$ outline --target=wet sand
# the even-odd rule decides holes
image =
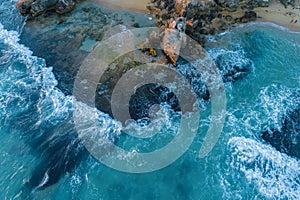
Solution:
[[[151,0],[93,0],[91,1],[96,2],[106,7],[113,9],[118,9],[130,11],[139,12],[146,12],[146,7],[149,1]]]

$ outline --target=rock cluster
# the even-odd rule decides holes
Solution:
[[[271,1],[272,0],[151,0],[147,8],[152,15],[158,19],[162,21],[166,21],[172,18],[176,19],[176,18],[180,17],[185,19],[186,23],[186,33],[194,39],[198,41],[203,44],[203,40],[201,35],[213,34],[221,32],[227,29],[230,25],[238,23],[245,23],[256,20],[257,16],[253,9],[257,7],[268,7]],[[285,6],[294,4],[296,0],[280,0]]]
[[[147,8],[152,15],[159,20],[160,20],[159,25],[167,23],[171,19],[177,21],[180,19],[185,22],[184,29],[185,33],[204,46],[205,41],[204,35],[211,34],[215,34],[224,31],[233,24],[240,23],[245,23],[256,20],[257,14],[252,10],[256,7],[263,7],[268,6],[271,0],[202,0],[151,0]]]
[[[257,20],[257,14],[252,10],[256,7],[264,7],[269,5],[270,0],[201,0],[152,0],[148,7],[147,7],[151,14],[159,20],[157,24],[163,31],[159,34],[161,38],[161,48],[163,51],[163,55],[158,56],[166,56],[168,61],[176,67],[179,60],[178,54],[182,51],[182,41],[180,37],[178,37],[180,32],[184,32],[203,46],[205,46],[207,37],[204,35],[220,33],[224,31],[234,24],[245,23]],[[238,66],[233,63],[226,61],[230,65],[223,69],[222,59],[220,60],[216,60],[217,66],[222,72],[223,81],[228,82],[233,82],[242,78],[248,74],[251,62]],[[193,53],[194,49],[188,52]],[[218,66],[218,61],[221,62]],[[147,49],[149,52],[149,46]]]
[[[221,7],[226,9],[230,11],[236,11],[238,8],[239,7],[251,9],[251,8],[260,7],[265,7],[269,6],[269,4],[271,0],[215,0],[216,3]]]
[[[259,7],[268,6],[270,1],[270,0],[201,0],[152,0],[147,8],[153,16],[163,21],[173,18],[183,17],[186,21],[186,33],[193,37],[195,39],[199,41],[202,38],[199,38],[199,34],[214,34],[226,30],[229,25],[236,23],[245,23],[250,21],[254,21],[257,17],[252,8]],[[245,14],[237,18],[229,13],[233,12],[238,10],[240,12]]]
[[[286,6],[289,5],[294,5],[296,0],[280,0],[281,3]]]
[[[75,6],[75,0],[18,0],[18,1],[15,5],[15,6],[23,16],[29,14],[33,16],[36,16],[45,12],[49,10],[55,10],[57,13],[62,14],[69,12],[73,10]]]

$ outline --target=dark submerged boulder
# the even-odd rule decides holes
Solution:
[[[281,130],[271,129],[265,131],[261,134],[261,138],[279,151],[293,157],[300,159],[300,106],[298,105],[299,106],[295,109],[289,111],[287,115],[283,117],[283,120]],[[300,96],[299,94],[298,99]]]

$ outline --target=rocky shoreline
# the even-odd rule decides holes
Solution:
[[[286,14],[290,15],[291,22],[295,25],[300,19],[296,18],[300,16],[300,2],[296,0],[213,0],[149,0],[149,2],[143,1],[138,1],[137,9],[140,9],[144,3],[145,5],[145,10],[157,20],[157,26],[167,25],[172,20],[176,21],[181,20],[182,27],[183,31],[197,41],[204,45],[203,39],[203,35],[216,34],[224,31],[235,24],[247,23],[253,21],[259,20],[263,18],[268,21],[274,22],[279,21],[279,25],[285,25],[282,20],[282,16],[275,16],[275,20],[271,13],[274,15],[274,5],[272,8],[268,9],[270,5],[276,4],[277,11],[281,13],[279,4],[281,4],[282,10],[287,9]],[[47,16],[49,12],[54,11],[59,14],[65,14],[74,10],[76,4],[80,5],[85,0],[18,0],[15,6],[22,15],[26,15],[32,17],[36,17],[40,15]],[[128,2],[121,5],[119,1],[110,2],[110,1],[101,0],[99,3],[106,5],[114,6],[117,8],[122,8],[127,4],[131,6],[134,5],[134,0]],[[290,10],[295,9],[299,11],[295,13]],[[288,27],[295,28],[291,23]],[[57,23],[60,24],[62,21],[58,19]]]
[[[294,28],[300,24],[300,4],[297,0],[230,0],[231,1],[223,0],[152,0],[147,4],[145,0],[145,9],[156,21],[156,25],[160,27],[184,32],[205,47],[205,35],[212,34],[216,34],[224,31],[236,24],[246,23],[254,21],[262,21],[265,19],[272,22],[277,21],[281,22],[280,25],[285,25],[286,21],[294,22],[286,26]],[[72,17],[69,13],[75,9],[75,4],[79,6],[88,1],[72,0],[19,0],[15,5],[21,14],[29,16],[29,20],[39,21],[42,25],[50,20],[39,19],[43,17],[47,17],[50,13],[54,11],[59,14],[56,21],[56,25],[65,22],[61,18],[67,16]],[[286,19],[274,13],[274,9],[280,9],[277,4],[281,4],[283,13],[284,7],[289,11]],[[88,8],[81,11],[83,17],[93,9]],[[93,18],[103,18],[103,13],[96,13]],[[135,23],[132,27],[137,28],[141,26],[148,26],[140,23]],[[168,56],[170,61],[174,64],[174,57]],[[101,37],[97,37],[92,41],[100,41]],[[77,20],[87,21],[87,18],[80,19],[80,16]],[[297,13],[292,12],[291,9],[297,9]],[[130,5],[134,4],[134,0],[130,0]],[[91,24],[94,20],[91,15]],[[119,3],[118,2],[110,2],[110,4]],[[121,18],[116,21],[124,21]],[[102,31],[102,26],[98,28]],[[139,3],[138,8],[142,7]],[[121,4],[116,7],[122,7]],[[94,34],[99,34],[94,31]],[[79,30],[76,32],[83,32]],[[174,28],[172,24],[175,24]]]
[[[237,24],[246,23],[258,20],[260,13],[255,9],[266,9],[276,0],[249,0],[245,1],[235,0],[230,1],[214,0],[152,0],[147,6],[148,14],[107,9],[92,1],[86,1],[76,2],[72,0],[20,0],[15,6],[19,9],[20,13],[28,16],[26,24],[21,35],[21,42],[30,48],[36,55],[45,59],[48,66],[52,66],[54,74],[58,82],[58,86],[64,93],[68,95],[72,94],[74,79],[80,66],[82,61],[90,52],[97,43],[105,38],[122,31],[133,28],[158,26],[160,29],[159,33],[147,36],[150,38],[139,45],[140,51],[135,52],[135,55],[128,56],[120,63],[113,63],[118,66],[117,70],[102,78],[108,88],[122,75],[123,71],[133,66],[135,62],[140,63],[155,62],[177,66],[178,52],[171,50],[177,46],[176,32],[185,33],[205,47],[207,35],[220,33]],[[223,77],[224,82],[230,81],[233,82],[241,78],[234,78],[236,74],[243,74],[243,78],[247,74],[249,70],[247,65],[241,68],[234,68],[234,70],[226,73],[229,77]],[[103,88],[98,88],[101,94],[97,101],[100,110],[104,110],[109,113],[108,107],[110,91],[102,94]],[[161,46],[163,50],[150,48],[148,43],[153,39],[158,39],[162,42]],[[63,3],[76,3],[76,6],[66,6],[64,11],[55,9]],[[299,5],[294,1],[282,1],[282,3],[290,8]],[[209,98],[207,94],[205,94],[205,99]],[[152,37],[156,34],[159,38]]]
[[[43,58],[46,60],[47,66],[52,66],[54,74],[58,82],[58,86],[64,93],[68,95],[72,93],[73,82],[82,61],[90,52],[96,44],[98,42],[110,36],[126,29],[141,27],[154,26],[154,21],[151,21],[146,18],[143,13],[132,13],[124,11],[113,11],[102,7],[94,3],[85,1],[79,4],[74,8],[73,12],[66,13],[61,15],[51,12],[45,14],[34,18],[28,17],[20,38],[22,43],[29,47],[35,55]]]
[[[283,0],[279,1],[273,0],[230,0],[232,1],[224,0],[207,0],[203,1],[199,0],[152,0],[150,4],[147,7],[151,14],[162,21],[180,17],[186,21],[186,33],[195,39],[201,42],[201,35],[214,34],[222,32],[233,25],[243,23],[259,20],[261,17],[261,9],[267,10],[270,5],[278,5],[278,8],[282,7],[282,12],[286,9],[292,13],[290,10],[300,10],[300,2],[293,0]],[[276,16],[279,18],[282,16]]]
[[[289,6],[294,9],[300,6],[300,2],[296,0],[219,0],[150,0],[149,3],[138,1],[137,9],[140,9],[144,3],[145,5],[145,9],[158,20],[165,21],[174,18],[182,17],[186,20],[188,32],[194,31],[200,34],[213,34],[222,31],[230,25],[237,23],[246,23],[250,21],[255,21],[257,17],[256,12],[258,8],[267,8],[274,2],[282,4],[286,9]],[[18,0],[15,6],[22,15],[28,15],[35,17],[46,13],[53,10],[59,14],[64,14],[70,12],[75,9],[75,4],[79,4],[85,1],[83,0]],[[115,5],[121,2],[113,2],[102,0],[99,3],[113,7],[122,8],[125,6],[119,5]],[[127,5],[133,8],[126,7],[133,10],[134,0],[132,0],[127,3],[123,3],[123,5],[129,4]]]

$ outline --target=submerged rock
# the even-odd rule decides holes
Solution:
[[[252,61],[243,56],[242,53],[237,51],[238,52],[227,52],[223,54],[222,53],[215,58],[215,61],[216,65],[220,71],[222,78],[224,82],[234,82],[238,80],[240,80],[244,78],[250,73],[252,66]],[[236,54],[241,54],[237,58]]]
[[[279,151],[293,157],[300,159],[300,108],[298,104],[298,107],[288,112],[288,113],[285,117],[284,115],[282,126],[280,130],[275,129],[271,129],[264,131],[261,135],[262,139],[269,143],[270,144]],[[297,97],[300,98],[300,95]]]
[[[149,117],[150,119],[150,109],[153,105],[157,104],[159,105],[163,103],[165,103],[169,105],[175,112],[177,112],[181,111],[181,109],[179,105],[179,102],[176,96],[173,92],[170,92],[168,88],[160,85],[154,84],[146,84],[136,90],[135,94],[131,97],[129,104],[129,111],[130,115],[134,120],[138,121],[140,120],[145,123],[149,123],[150,122]]]

